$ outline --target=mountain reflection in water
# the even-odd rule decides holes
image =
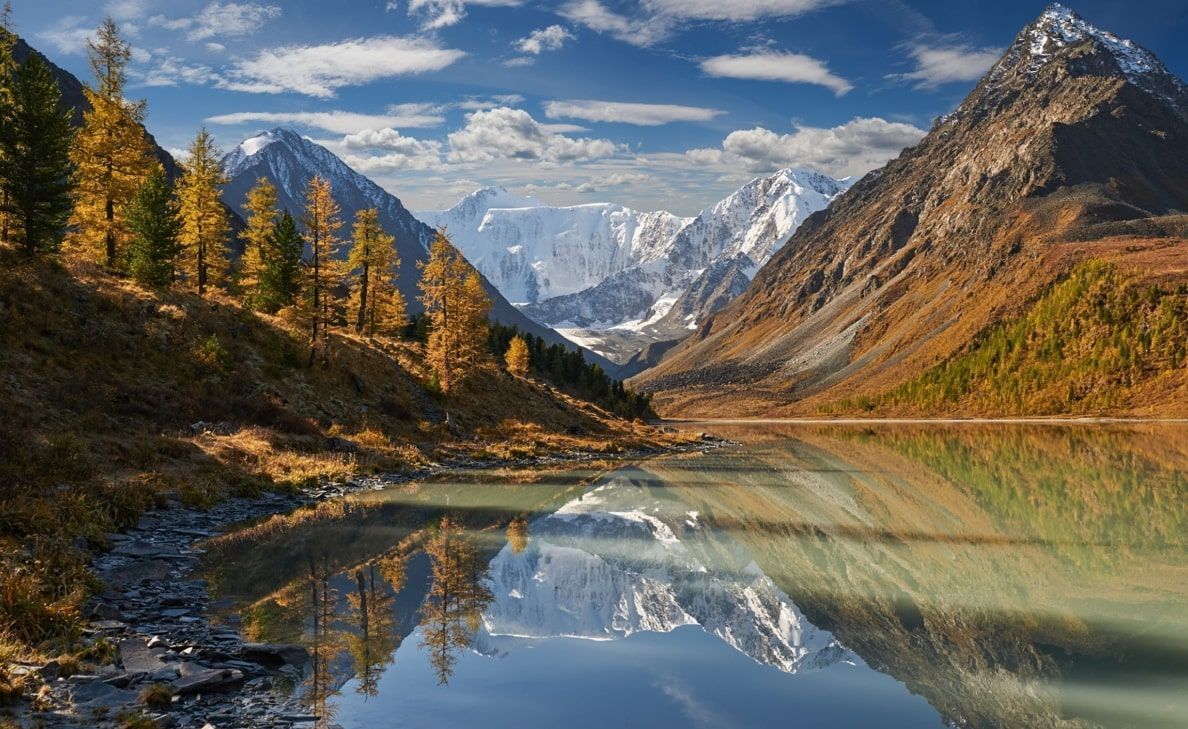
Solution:
[[[329,726],[577,725],[765,726],[797,717],[810,726],[1170,727],[1188,726],[1188,554],[1185,549],[1188,458],[1188,428],[1177,426],[763,426],[718,429],[742,445],[703,454],[667,456],[600,473],[504,474],[393,488],[247,528],[212,544],[206,569],[228,620],[256,640],[304,642],[313,658],[294,687]]]

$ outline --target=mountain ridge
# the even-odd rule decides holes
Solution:
[[[348,235],[356,211],[373,207],[379,210],[381,225],[395,237],[403,275],[396,281],[412,313],[420,311],[417,264],[427,260],[428,246],[436,232],[415,217],[396,197],[353,169],[331,152],[291,130],[278,127],[244,140],[224,157],[223,166],[230,180],[224,189],[224,201],[243,215],[247,193],[261,177],[268,177],[277,188],[279,208],[298,214],[302,208],[306,186],[315,175],[321,175],[331,183],[332,193],[340,207],[343,224],[342,238]],[[581,349],[551,329],[528,318],[511,305],[485,277],[484,284],[492,303],[491,318],[540,337],[550,344],[562,344],[571,349]],[[618,366],[594,352],[582,349],[586,361],[599,364],[611,375],[617,372]],[[344,256],[348,247],[344,245],[338,254]]]
[[[686,415],[815,413],[830,400],[885,391],[957,354],[990,324],[1015,313],[1084,257],[1113,256],[1125,266],[1130,245],[1146,250],[1170,248],[1165,257],[1174,271],[1185,254],[1176,216],[1188,208],[1188,92],[1148,51],[1095,28],[1063,6],[1053,5],[1020,32],[1012,46],[954,113],[939,120],[924,140],[844,192],[828,209],[811,217],[758,273],[747,292],[706,324],[636,383],[655,392],[663,412]]]

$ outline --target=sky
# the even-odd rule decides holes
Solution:
[[[559,205],[610,201],[636,208],[693,215],[755,177],[787,167],[805,167],[838,177],[865,174],[920,140],[935,118],[955,108],[1022,27],[1042,13],[1044,2],[1016,0],[136,0],[13,0],[15,29],[53,61],[89,81],[85,42],[105,14],[112,16],[134,48],[128,95],[148,100],[148,128],[166,148],[179,154],[204,124],[226,152],[257,132],[285,125],[322,144],[416,210],[444,209],[479,187],[497,185]],[[1188,4],[1182,0],[1076,1],[1067,4],[1096,25],[1151,49],[1176,75],[1188,77]]]

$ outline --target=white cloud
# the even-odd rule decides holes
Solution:
[[[152,67],[130,69],[128,75],[131,80],[139,85],[151,87],[175,86],[181,83],[200,85],[217,82],[218,76],[210,67],[200,64],[190,64],[179,58],[172,56],[167,56],[162,58],[158,58]],[[149,61],[149,58],[137,60]]]
[[[487,162],[499,159],[508,159],[551,163],[584,161],[612,156],[622,150],[620,146],[607,139],[571,138],[546,128],[525,111],[506,107],[475,112],[467,116],[465,128],[448,135],[450,151],[447,158],[451,162]]]
[[[646,15],[634,18],[621,15],[609,9],[598,0],[573,0],[561,6],[557,12],[566,19],[598,33],[607,34],[629,44],[642,47],[650,46],[667,37],[671,31],[671,23],[661,18]]]
[[[212,116],[205,119],[208,123],[220,125],[262,124],[269,125],[297,124],[337,134],[349,135],[371,129],[395,127],[402,128],[425,128],[438,126],[444,122],[444,117],[410,108],[406,114],[401,112],[400,107],[388,110],[397,112],[384,115],[374,115],[343,111],[313,112],[239,112]]]
[[[584,194],[599,193],[605,192],[611,188],[652,183],[656,182],[656,178],[650,174],[642,173],[614,173],[607,175],[597,176],[572,188],[576,192]]]
[[[514,46],[523,53],[538,55],[546,51],[556,51],[563,47],[566,41],[575,39],[571,32],[561,25],[552,25],[545,28],[532,31],[529,35],[514,42]]]
[[[280,16],[283,12],[279,6],[253,3],[220,2],[216,1],[210,3],[193,16],[171,19],[159,15],[149,19],[150,24],[173,30],[184,31],[187,39],[193,41],[201,41],[219,37],[240,37],[250,35],[257,31],[267,22]],[[122,0],[126,2],[136,3],[138,0]]]
[[[345,150],[360,151],[378,151],[382,154],[372,155],[346,154],[344,158],[353,168],[365,174],[372,172],[390,172],[396,170],[427,170],[441,166],[442,143],[432,140],[420,140],[402,135],[395,128],[366,129],[358,133],[346,135],[341,142]]]
[[[509,68],[514,68],[529,67],[535,65],[535,58],[530,56],[518,56],[506,60],[502,62],[502,65]]]
[[[702,122],[709,121],[726,112],[709,108],[664,104],[654,104],[585,100],[547,101],[544,106],[546,115],[550,118],[572,118],[595,122],[614,122],[645,126],[658,126],[674,122]]]
[[[846,95],[854,86],[848,81],[830,72],[824,62],[806,55],[773,51],[756,50],[743,55],[724,55],[708,58],[701,62],[702,71],[711,76],[743,79],[815,84],[831,89],[838,96]]]
[[[38,38],[48,43],[58,52],[64,54],[80,54],[85,51],[87,42],[94,34],[95,28],[89,25],[85,16],[62,16],[58,21],[48,28],[36,34]]]
[[[698,165],[731,167],[742,165],[751,172],[764,173],[787,167],[810,167],[825,173],[839,176],[863,174],[882,165],[899,154],[904,148],[918,143],[925,135],[925,131],[909,124],[892,122],[877,118],[856,118],[845,124],[831,128],[799,127],[791,134],[779,134],[764,128],[734,131],[725,138],[721,149],[694,149],[686,153],[687,160]]]
[[[339,88],[362,85],[379,79],[439,70],[448,66],[466,55],[463,51],[439,47],[433,40],[390,36],[378,36],[310,46],[285,46],[261,51],[255,58],[237,60],[222,84],[227,89],[256,93],[273,93],[294,92],[321,98],[333,97]]]
[[[908,51],[917,65],[913,71],[902,74],[891,74],[889,78],[913,82],[916,89],[923,90],[932,90],[949,83],[974,81],[979,79],[1001,58],[1002,50],[997,48],[978,48],[967,45],[953,45],[931,46],[924,44],[913,44]]]
[[[409,0],[408,9],[409,15],[421,15],[424,19],[421,26],[425,29],[438,29],[454,25],[461,21],[466,16],[466,6],[510,7],[519,6],[523,0]],[[387,6],[388,11],[394,9],[395,3],[389,2]]]
[[[767,18],[783,18],[796,16],[821,8],[840,4],[846,0],[645,0],[644,5],[656,13],[679,18],[741,22],[752,21]]]
[[[633,45],[647,47],[666,39],[675,31],[691,23],[708,21],[715,22],[740,23],[773,18],[790,18],[818,9],[843,3],[848,0],[641,0],[635,12],[626,14],[610,9],[600,0],[568,0],[557,11],[562,17],[596,32],[606,34]]]

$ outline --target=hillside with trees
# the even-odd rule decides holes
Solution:
[[[233,257],[232,225],[222,199],[221,155],[206,130],[199,131],[175,180],[156,159],[142,125],[146,105],[126,99],[125,70],[131,48],[108,20],[88,47],[94,75],[79,129],[41,57],[32,53],[20,66],[13,60],[14,34],[4,29],[0,62],[0,373],[0,648],[8,657],[70,654],[79,649],[85,599],[98,587],[86,570],[92,555],[110,545],[109,534],[134,524],[144,510],[176,504],[202,509],[230,495],[249,496],[377,472],[398,473],[471,458],[497,461],[577,451],[613,452],[665,442],[670,438],[641,422],[651,407],[572,352],[548,347],[529,334],[508,356],[514,334],[487,322],[488,302],[476,272],[441,234],[423,271],[407,271],[373,209],[341,221],[328,181],[313,180],[302,210],[278,211],[275,190],[264,180],[252,190],[240,257]],[[426,315],[414,322],[393,279],[398,274],[420,276]],[[9,698],[31,689],[5,673],[0,680]],[[349,245],[345,262],[331,253]]]

